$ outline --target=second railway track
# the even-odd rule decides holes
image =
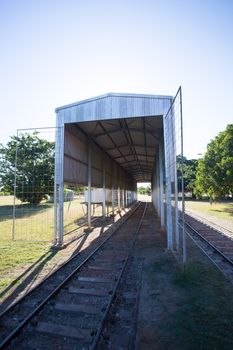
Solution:
[[[204,222],[197,219],[197,218],[187,214],[185,216],[185,221],[187,232],[192,239],[204,252],[221,271],[233,282],[233,239],[225,234],[225,233],[218,230]]]
[[[14,308],[7,313],[3,315],[0,321],[3,335],[1,339],[0,348],[19,349],[96,349],[102,330],[118,288],[125,273],[127,265],[130,261],[133,248],[140,230],[141,225],[146,211],[146,204],[140,204],[135,208],[122,225],[87,257],[64,279],[61,273],[61,283],[52,290],[48,290],[43,299],[39,304],[35,303],[33,308],[29,298],[21,304],[16,304]]]

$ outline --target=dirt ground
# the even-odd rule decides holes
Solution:
[[[144,234],[145,239],[141,239],[141,243],[137,253],[144,258],[144,265],[138,317],[136,350],[162,350],[201,349],[205,350],[210,349],[233,349],[233,329],[232,318],[233,304],[232,300],[233,286],[192,241],[188,237],[187,248],[188,262],[185,269],[180,265],[172,254],[166,250],[166,238],[165,233],[160,231],[156,218],[152,217],[150,225],[154,226],[154,232],[148,230],[149,234]]]
[[[139,303],[138,318],[136,334],[136,350],[201,350],[215,349],[224,350],[233,349],[233,325],[232,321],[233,309],[233,303],[232,299],[233,287],[229,282],[192,241],[188,238],[188,262],[185,269],[177,261],[173,254],[166,250],[166,233],[160,230],[159,221],[150,203],[151,215],[147,222],[135,248],[135,257],[144,260],[142,282]],[[72,254],[78,244],[75,240],[62,250],[59,261],[54,262],[53,269]],[[33,277],[38,281],[48,273],[49,266],[44,270],[40,271],[40,275]],[[95,237],[99,235],[99,229],[96,229]],[[89,243],[87,239],[85,246]]]

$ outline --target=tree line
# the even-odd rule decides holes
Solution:
[[[233,124],[229,124],[226,129],[218,134],[207,146],[207,151],[201,159],[197,160],[196,159],[188,160],[184,157],[183,159],[184,165],[184,186],[185,192],[191,192],[192,197],[202,198],[203,196],[207,196],[208,198],[215,199],[232,196],[233,192]],[[180,166],[181,160],[178,158],[178,172]]]
[[[4,194],[13,194],[15,189],[16,197],[23,202],[27,202],[33,204],[38,204],[48,195],[52,195],[54,191],[54,157],[55,147],[54,143],[40,138],[36,132],[32,134],[23,134],[18,137],[13,136],[6,146],[0,145],[0,192]],[[204,196],[214,199],[233,195],[233,124],[229,124],[225,130],[221,132],[208,144],[206,153],[200,160],[177,157],[177,164],[178,182],[180,185],[181,175],[181,165],[183,162],[184,170],[184,189],[185,193],[190,193],[193,198],[201,198]],[[142,187],[138,191],[143,194],[151,191],[150,187],[146,188]],[[14,183],[15,179],[16,174],[16,183]]]

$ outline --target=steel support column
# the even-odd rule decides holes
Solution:
[[[157,202],[157,210],[159,217],[160,215],[160,185],[159,168],[159,160],[157,156],[156,161],[156,186]]]
[[[58,231],[58,244],[61,245],[63,244],[63,216],[64,196],[64,124],[58,131],[60,145],[60,149],[58,155],[58,160],[59,158],[58,165],[59,167],[58,172],[58,176],[59,178],[57,179],[59,186],[58,194],[59,198],[58,209],[58,220],[59,224]]]
[[[120,187],[118,184],[118,210],[122,209],[121,208],[120,197]]]
[[[105,160],[105,156],[103,159],[103,171],[102,175],[103,179],[103,197],[102,212],[103,217],[106,217],[106,173]]]
[[[122,192],[122,207],[125,208],[125,191],[123,187]]]
[[[91,175],[92,167],[91,150],[91,143],[89,140],[88,147],[88,208],[88,227],[90,230],[91,226],[91,188],[92,178],[91,180],[92,174]]]
[[[164,218],[164,181],[164,175],[163,158],[163,152],[162,145],[160,142],[159,147],[159,177],[160,189],[159,187],[160,193],[160,218],[161,228],[163,228],[163,230],[165,225]]]

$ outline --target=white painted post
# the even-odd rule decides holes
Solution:
[[[55,174],[54,181],[54,244],[58,243],[57,242],[57,187],[56,180],[56,176]],[[56,174],[56,169],[55,172]]]
[[[118,184],[118,208],[119,212],[121,208],[120,197],[120,187]]]
[[[163,196],[164,190],[164,184],[163,186],[164,181],[164,177],[163,160],[163,156],[162,145],[160,142],[159,147],[159,166],[160,190],[160,216],[161,228],[165,229],[164,228],[165,224],[164,219],[164,194]]]
[[[61,245],[63,244],[63,216],[64,196],[64,123],[63,125],[59,130],[59,141],[58,141],[60,145],[59,157],[59,165],[58,163],[59,169],[58,173],[59,179],[58,178],[59,187],[59,194],[58,217],[59,224],[58,233],[58,244]]]
[[[122,207],[125,208],[125,191],[123,187],[122,192]]]
[[[89,140],[88,147],[88,228],[91,229],[91,181],[92,183],[91,174],[92,167],[91,160],[91,143]]]
[[[112,184],[112,213],[114,216],[115,208],[115,197],[114,188],[114,184]]]
[[[103,171],[102,175],[103,179],[103,198],[102,209],[102,213],[103,217],[106,217],[106,174],[105,161],[105,157],[103,157]]]
[[[159,160],[157,156],[156,161],[156,183],[157,187],[156,185],[157,201],[157,209],[159,217],[160,217],[161,213],[160,212],[161,207],[160,206],[160,185],[159,168]]]

